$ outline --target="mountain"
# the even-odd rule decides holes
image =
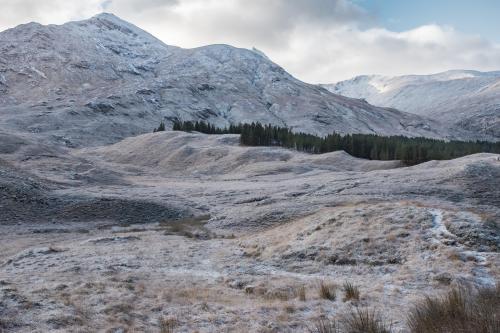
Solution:
[[[432,75],[383,76],[377,75],[359,76],[349,80],[323,86],[331,92],[354,98],[362,98],[376,106],[391,107],[418,115],[430,117],[439,121],[455,125],[467,130],[490,135],[500,138],[500,71],[494,72],[482,72],[467,70],[455,70]]]
[[[226,45],[213,45],[190,49],[185,49],[167,45],[141,29],[110,14],[104,13],[83,21],[44,26],[36,23],[25,24],[0,33],[0,131],[28,134],[69,146],[86,146],[112,143],[129,136],[150,132],[162,120],[204,120],[222,126],[232,123],[256,121],[290,127],[295,130],[323,135],[335,131],[342,133],[375,133],[385,135],[423,136],[439,138],[469,138],[475,135],[445,126],[433,120],[387,108],[375,107],[362,100],[343,97],[316,85],[307,84],[296,79],[257,50],[240,49]]]

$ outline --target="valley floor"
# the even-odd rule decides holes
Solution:
[[[20,332],[168,332],[170,326],[174,332],[309,332],[320,318],[340,318],[355,307],[376,310],[398,332],[407,332],[406,315],[411,306],[427,295],[437,295],[454,285],[493,286],[500,277],[499,233],[500,201],[500,163],[497,155],[479,154],[451,161],[431,162],[404,169],[398,163],[360,160],[341,152],[312,156],[278,148],[240,147],[233,135],[213,136],[173,132],[163,132],[130,138],[111,146],[47,153],[46,148],[33,143],[21,145],[0,156],[0,206],[0,331]],[[341,288],[346,281],[359,287],[359,300],[347,300]],[[335,290],[336,299],[324,299],[318,291],[322,283]]]

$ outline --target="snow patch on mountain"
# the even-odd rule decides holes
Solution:
[[[499,138],[500,134],[500,71],[490,72],[483,72],[468,70],[454,70],[431,75],[410,75],[393,77],[376,75],[364,76],[359,76],[349,80],[323,86],[331,92],[354,98],[362,98],[372,104],[383,107],[392,107],[407,112],[432,118],[442,122],[449,123],[463,128]]]

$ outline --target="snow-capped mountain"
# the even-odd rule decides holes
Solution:
[[[114,142],[126,137],[151,131],[162,119],[205,120],[220,126],[236,123],[256,121],[290,127],[295,130],[318,134],[326,134],[335,131],[342,133],[372,133],[392,135],[471,138],[471,133],[454,129],[427,118],[386,108],[375,107],[362,100],[343,97],[316,85],[307,84],[296,79],[257,50],[240,49],[226,45],[213,45],[191,49],[185,49],[167,45],[139,28],[111,14],[101,14],[87,20],[46,26],[35,23],[26,24],[0,33],[0,130],[33,133],[42,138],[63,142],[71,146],[93,145]]]
[[[359,76],[349,80],[323,86],[331,92],[354,98],[363,98],[370,103],[382,107],[392,107],[407,112],[428,117],[473,131],[493,135],[500,139],[500,71],[494,72],[482,72],[467,70],[455,70],[432,75],[412,75],[391,77],[375,75],[367,76]]]

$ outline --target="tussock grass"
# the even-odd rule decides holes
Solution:
[[[387,325],[377,312],[367,309],[362,309],[357,307],[348,314],[344,316],[342,320],[343,328],[342,332],[349,333],[390,333],[391,331],[390,327]]]
[[[336,285],[322,281],[320,281],[318,288],[319,297],[323,299],[326,299],[331,301],[335,301],[336,299]]]
[[[316,320],[313,324],[312,328],[308,329],[310,333],[341,333],[339,326],[337,322],[338,321],[327,319],[321,319],[321,318]]]
[[[265,298],[269,300],[289,301],[290,299],[294,297],[294,291],[293,289],[285,288],[276,288],[278,289],[267,290],[265,293]]]
[[[427,297],[421,302],[414,306],[408,315],[407,320],[408,326],[412,332],[419,333],[439,333],[443,332],[464,333],[468,332],[489,333],[493,333],[500,332],[500,287],[498,283],[495,288],[485,288],[477,290],[464,287],[455,287],[445,294],[437,297]]]
[[[376,312],[368,309],[362,309],[355,307],[352,311],[342,316],[340,320],[338,321],[334,319],[325,319],[321,318],[314,321],[311,328],[308,329],[310,333],[391,333],[391,329],[387,325]]]
[[[345,282],[343,285],[344,297],[343,302],[351,300],[355,301],[359,301],[360,297],[360,292],[358,287],[353,284],[349,282]]]
[[[295,313],[297,311],[296,307],[292,304],[286,304],[283,309],[286,313],[291,314]]]
[[[160,333],[174,333],[174,330],[175,328],[178,324],[177,320],[174,318],[168,318],[160,317],[159,320]]]
[[[306,289],[304,285],[302,285],[297,289],[297,293],[299,300],[303,302],[306,301]]]

